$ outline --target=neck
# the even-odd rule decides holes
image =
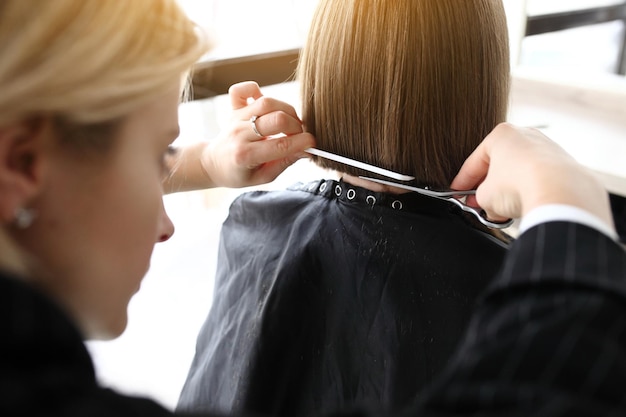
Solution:
[[[408,191],[403,189],[369,181],[361,178],[345,174],[342,175],[342,180],[347,183],[356,186],[367,189],[374,192],[378,192],[392,194],[403,194],[411,191]]]

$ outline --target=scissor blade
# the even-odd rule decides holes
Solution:
[[[397,183],[390,181],[362,176],[359,178],[375,182],[386,185],[400,188],[419,193],[425,195],[433,197],[448,197],[468,195],[472,195],[476,192],[475,190],[455,191],[457,190],[441,191],[430,190],[422,188],[415,187],[404,184]]]

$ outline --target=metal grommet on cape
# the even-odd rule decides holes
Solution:
[[[336,196],[340,196],[342,192],[342,189],[340,185],[336,185],[334,191]]]
[[[348,200],[353,200],[356,196],[356,191],[353,189],[349,189],[347,193],[347,196]]]
[[[394,200],[396,201],[393,201],[392,205],[391,205],[393,209],[400,210],[402,210],[403,206],[402,202],[398,200]]]
[[[256,124],[256,120],[260,117],[255,115],[251,117],[249,121],[250,121],[252,129],[257,136],[261,138],[265,137],[265,136],[261,134],[257,128]]]
[[[372,206],[374,206],[376,203],[376,198],[373,196],[372,195],[368,195],[366,199],[366,203]]]
[[[319,189],[319,191],[323,193],[326,189],[327,187],[327,183],[325,182],[323,183],[322,183]]]

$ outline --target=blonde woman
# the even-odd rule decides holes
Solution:
[[[332,412],[357,406],[391,411],[403,407],[443,369],[464,330],[477,297],[499,268],[508,245],[449,203],[360,179],[359,175],[374,174],[315,157],[320,166],[338,171],[341,181],[323,179],[282,191],[247,193],[236,200],[223,227],[212,308],[198,338],[196,354],[179,402],[179,410],[211,410],[291,415]],[[509,80],[508,38],[504,10],[500,0],[320,0],[299,65],[305,129],[314,135],[320,149],[415,177],[417,186],[447,189],[465,159],[481,141],[506,116]]]
[[[0,415],[156,415],[165,412],[153,403],[125,398],[97,387],[93,367],[81,339],[119,336],[126,326],[128,301],[137,290],[147,269],[154,244],[168,239],[175,230],[163,207],[162,192],[223,185],[240,186],[269,180],[304,149],[314,144],[311,134],[304,134],[294,109],[284,103],[262,97],[256,83],[235,86],[231,91],[235,117],[240,119],[229,133],[210,145],[200,144],[178,152],[170,146],[178,134],[178,105],[190,68],[209,48],[206,40],[173,0],[94,1],[74,0],[39,1],[33,0],[3,0],[0,4],[0,182],[1,253],[0,302],[2,317]],[[261,141],[250,128],[249,117],[260,116],[257,126],[265,132],[294,133],[277,142]],[[248,106],[248,97],[256,100]]]

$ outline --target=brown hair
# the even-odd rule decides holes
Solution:
[[[301,54],[298,75],[301,84],[303,120],[307,130],[315,136],[318,148],[416,177],[419,183],[439,187],[447,187],[465,159],[487,134],[506,117],[509,85],[509,55],[506,19],[501,0],[321,0],[313,19],[307,43]],[[315,158],[317,165],[355,175],[362,175],[363,171],[333,162]]]

